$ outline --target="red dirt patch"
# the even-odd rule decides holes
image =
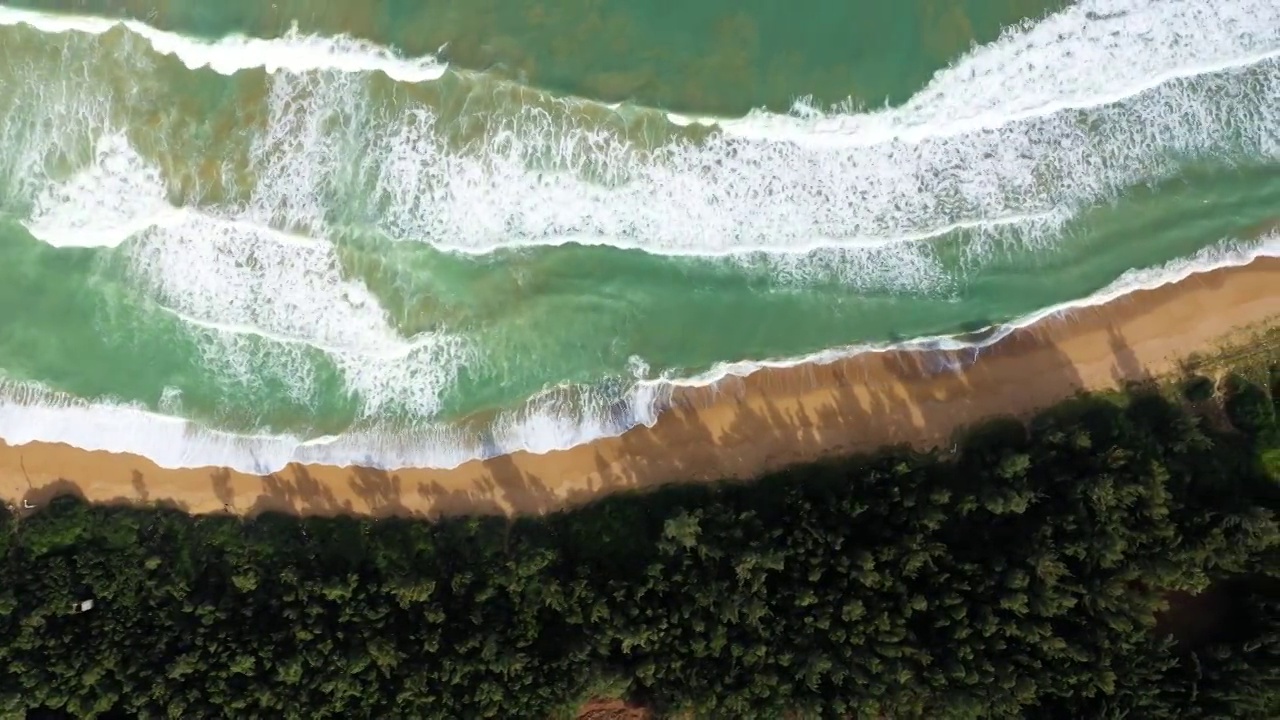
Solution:
[[[584,704],[577,715],[577,720],[651,720],[652,714],[645,708],[629,704],[619,699],[595,699]]]

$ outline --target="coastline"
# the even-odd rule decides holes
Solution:
[[[1175,371],[1179,361],[1196,352],[1207,353],[1280,316],[1280,259],[1261,257],[1246,265],[1209,270],[1153,289],[1137,290],[1104,304],[1067,310],[1018,329],[981,350],[893,350],[863,353],[829,363],[763,368],[745,377],[729,377],[709,387],[677,387],[670,406],[651,427],[639,426],[618,436],[541,454],[521,452],[468,462],[451,469],[407,469],[388,471],[354,467],[292,464],[278,472],[262,476],[214,467],[163,469],[141,456],[82,450],[61,443],[0,444],[0,495],[20,508],[25,500],[36,507],[57,493],[72,492],[96,502],[155,503],[194,513],[275,511],[328,515],[538,514],[588,502],[613,492],[659,486],[666,483],[752,477],[799,462],[905,443],[923,447],[945,445],[958,429],[996,416],[1024,416],[1084,389],[1099,390]]]

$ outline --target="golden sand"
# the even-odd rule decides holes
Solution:
[[[1262,259],[1247,266],[1207,272],[1154,290],[1133,293],[1106,305],[1071,311],[1024,328],[986,349],[968,367],[940,370],[945,354],[898,351],[865,354],[830,364],[763,370],[743,379],[685,392],[652,428],[637,428],[617,437],[547,454],[516,453],[444,470],[414,469],[388,470],[297,464],[263,477],[219,468],[167,470],[139,456],[86,451],[60,444],[0,445],[0,494],[18,506],[39,505],[58,492],[77,492],[92,501],[158,503],[195,513],[283,511],[313,514],[376,514],[541,513],[588,501],[616,491],[675,482],[750,477],[797,462],[902,443],[924,446],[948,445],[956,431],[981,419],[1004,415],[1024,416],[1084,389],[1102,389],[1177,371],[1179,362],[1194,352],[1208,352],[1280,319],[1280,260]],[[971,358],[969,353],[954,353],[950,359]]]

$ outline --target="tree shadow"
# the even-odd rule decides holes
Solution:
[[[215,468],[211,474],[213,491],[215,496],[222,504],[225,511],[230,513],[235,511],[235,495],[231,483],[231,473],[229,469],[225,468]]]
[[[9,508],[18,516],[35,512],[56,498],[66,496],[73,497],[88,503],[90,499],[80,484],[68,478],[58,478],[49,481],[29,484],[27,491]],[[103,505],[121,507],[175,510],[181,512],[188,512],[189,508],[185,503],[166,497],[153,497],[141,471],[135,470],[130,473],[130,486],[133,492],[129,495],[120,495],[113,497],[93,497],[92,502]]]
[[[582,505],[619,491],[657,488],[673,483],[752,479],[804,462],[877,452],[909,445],[920,451],[938,450],[944,453],[978,453],[991,444],[1026,437],[1026,423],[1035,413],[1080,393],[1103,378],[1131,387],[1151,387],[1153,375],[1134,352],[1117,323],[1102,312],[1047,319],[983,347],[873,351],[833,363],[802,368],[763,369],[747,377],[729,379],[712,388],[691,389],[677,394],[654,427],[631,430],[615,440],[598,442],[593,480],[566,493],[564,505]],[[1088,332],[1101,332],[1106,339],[1102,357],[1086,356],[1088,379],[1077,365],[1080,348],[1062,347]]]
[[[352,490],[365,504],[370,514],[376,517],[401,516],[409,516],[415,514],[401,502],[401,480],[399,476],[385,470],[357,467],[353,467],[349,485]]]
[[[329,516],[352,513],[353,509],[348,502],[338,500],[328,483],[322,482],[313,477],[308,467],[302,464],[292,463],[279,472],[262,476],[262,490],[248,511],[248,516],[255,516],[265,512],[275,512]]]
[[[58,497],[67,496],[75,497],[81,501],[87,502],[85,495],[79,485],[69,480],[60,479],[49,483],[32,487],[22,496],[14,507],[15,513],[19,517],[36,511]]]
[[[138,499],[144,504],[148,502],[150,498],[150,494],[144,481],[142,473],[135,469],[131,473],[132,480],[131,485]]]
[[[754,479],[800,463],[876,452],[893,446],[955,454],[980,453],[982,447],[1011,438],[1034,413],[1087,389],[1077,361],[1089,364],[1087,382],[1149,387],[1153,377],[1109,313],[1090,312],[1049,319],[1013,332],[985,347],[943,347],[869,352],[827,364],[763,369],[745,377],[729,377],[707,388],[676,388],[664,399],[656,423],[580,447],[543,454],[516,452],[469,463],[452,470],[346,468],[346,483],[355,502],[336,498],[330,478],[316,479],[306,466],[294,465],[263,478],[263,491],[250,513],[272,510],[321,515],[356,513],[376,516],[539,515],[594,502],[607,496],[683,484]],[[1091,333],[1106,340],[1081,347],[1061,347]],[[994,331],[987,329],[970,337],[985,342]],[[215,475],[215,492],[227,484]],[[1000,417],[1004,423],[974,427]]]
[[[496,497],[509,508],[525,508],[528,514],[542,514],[560,504],[560,498],[548,489],[547,485],[537,476],[522,469],[510,454],[501,454],[480,462],[486,476],[473,482],[480,497]]]
[[[435,479],[419,480],[416,489],[418,496],[424,499],[429,509],[424,512],[427,517],[453,516],[474,514],[479,515],[504,515],[509,511],[491,494],[487,494],[479,488],[460,488],[450,487]]]

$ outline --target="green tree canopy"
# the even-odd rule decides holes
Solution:
[[[541,518],[454,518],[437,522],[391,519],[190,516],[170,510],[92,506],[67,496],[18,521],[0,512],[0,714],[85,717],[546,718],[567,712],[589,695],[618,693],[657,710],[710,718],[852,717],[937,718],[1280,718],[1280,530],[1276,518],[1276,482],[1265,473],[1267,412],[1257,402],[1261,387],[1231,380],[1227,411],[1244,434],[1220,430],[1157,395],[1074,399],[1024,424],[989,424],[952,458],[898,451],[795,468],[753,482],[681,487],[620,497]]]

